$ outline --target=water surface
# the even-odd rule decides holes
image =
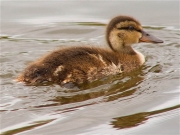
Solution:
[[[41,134],[46,135],[53,134],[63,134],[72,135],[77,134],[81,135],[102,134],[119,134],[128,135],[141,134],[176,135],[180,134],[179,110],[180,106],[179,101],[180,88],[179,81],[179,52],[180,42],[179,38],[180,34],[179,23],[179,1],[151,1],[138,1],[134,2],[130,1],[74,1],[61,2],[53,1],[44,1],[39,2],[27,1],[22,2],[3,1],[1,14],[1,55],[0,59],[1,65],[1,70],[0,74],[1,80],[1,87],[0,92],[1,96],[1,100],[0,104],[1,108],[1,134],[7,135],[14,134],[24,135]],[[146,63],[138,70],[124,75],[110,76],[89,84],[83,85],[79,88],[69,89],[63,88],[58,85],[38,86],[27,86],[13,81],[29,63],[35,60],[41,56],[58,48],[62,48],[70,46],[90,46],[107,47],[104,35],[106,25],[111,18],[120,14],[131,15],[138,19],[142,23],[145,30],[165,41],[161,44],[142,43],[132,46],[146,56]]]

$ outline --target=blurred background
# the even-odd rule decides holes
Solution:
[[[119,15],[129,15],[134,17],[140,20],[144,24],[149,25],[147,24],[160,25],[171,25],[178,27],[179,17],[179,1],[163,1],[165,2],[159,1],[118,1],[114,0],[112,1],[108,0],[104,1],[85,1],[81,0],[81,1],[75,0],[77,1],[1,1],[1,21],[3,28],[6,26],[4,23],[9,23],[11,22],[25,24],[43,24],[59,22],[106,22],[113,17]]]

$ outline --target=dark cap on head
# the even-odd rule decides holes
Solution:
[[[108,34],[117,23],[122,22],[129,21],[133,21],[140,25],[141,25],[140,22],[133,18],[134,17],[125,16],[121,15],[123,16],[118,16],[113,18],[109,23],[106,30],[107,34],[108,36]]]

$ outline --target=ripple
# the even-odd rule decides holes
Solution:
[[[28,42],[29,41],[40,41],[45,43],[46,41],[46,43],[53,42],[58,42],[62,43],[69,42],[67,43],[72,42],[82,42],[82,39],[67,39],[69,38],[65,39],[67,38],[63,39],[47,39],[41,38],[43,39],[31,38],[20,38],[12,36],[7,36],[5,37],[4,36],[0,37],[2,39],[3,39],[11,41],[18,41],[19,42],[24,41]]]
[[[36,127],[37,130],[37,127],[42,126],[40,127],[46,126],[54,121],[58,118],[58,121],[64,119],[64,117],[63,117],[59,114],[46,114],[48,115],[41,116],[36,119],[29,121],[17,124],[13,126],[5,128],[6,129],[1,130],[1,135],[10,135],[22,132],[29,130],[30,130]]]
[[[163,26],[149,25],[143,25],[143,28],[147,29],[158,30],[164,30],[162,29],[167,30],[176,31],[180,31],[180,29],[173,26]]]
[[[178,50],[179,44],[179,29],[173,26],[153,25],[144,25],[143,28],[150,30],[154,34],[165,40],[165,43],[157,45],[147,44],[143,43],[134,47],[143,52],[147,57],[146,62],[142,68],[134,72],[120,76],[111,76],[86,84],[81,85],[76,89],[69,89],[63,88],[58,85],[34,86],[26,86],[12,81],[27,64],[48,51],[54,48],[71,46],[82,44],[93,45],[105,47],[105,42],[101,43],[104,39],[104,32],[105,26],[109,20],[93,18],[79,20],[79,15],[72,21],[72,17],[68,18],[51,17],[28,19],[30,18],[17,20],[18,25],[11,26],[10,28],[6,28],[11,34],[3,33],[0,38],[3,43],[3,50],[1,53],[2,58],[0,59],[1,63],[2,72],[0,76],[2,80],[1,91],[2,100],[1,105],[1,112],[4,119],[2,125],[7,128],[2,129],[3,134],[14,134],[24,132],[31,132],[37,133],[35,129],[41,129],[40,134],[43,133],[51,134],[56,127],[57,131],[67,130],[67,132],[76,133],[88,132],[93,126],[92,132],[96,133],[98,129],[102,133],[114,133],[119,134],[125,130],[132,130],[136,127],[140,127],[148,125],[154,119],[159,118],[163,116],[161,124],[163,124],[166,118],[171,116],[179,108],[178,100],[179,90],[174,90],[179,84],[178,68],[179,62],[179,54]],[[151,128],[154,124],[160,130],[162,127],[152,122]],[[168,130],[172,131],[169,126],[163,126]],[[64,124],[73,125],[67,128]],[[20,112],[27,118],[21,117]],[[170,126],[172,122],[167,122]],[[34,114],[36,117],[34,120]]]
[[[178,105],[168,108],[158,110],[149,112],[144,112],[131,115],[121,117],[115,118],[113,119],[115,120],[110,123],[112,124],[114,128],[122,129],[127,128],[135,127],[145,123],[148,119],[153,117],[155,115],[169,111],[180,108],[180,105]]]

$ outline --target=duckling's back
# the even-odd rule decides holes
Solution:
[[[19,81],[26,82],[26,83],[34,85],[38,83],[47,82],[45,81],[61,84],[65,84],[70,82],[77,83],[77,84],[98,79],[108,75],[113,74],[121,73],[122,71],[122,67],[119,60],[117,55],[111,51],[103,49],[98,48],[82,47],[70,47],[72,48],[60,49],[55,51],[36,61],[30,64],[25,70],[17,79]]]

